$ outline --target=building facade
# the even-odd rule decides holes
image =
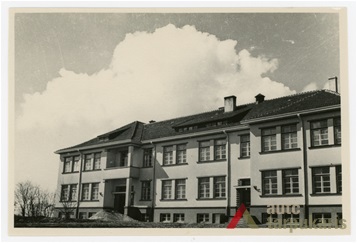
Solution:
[[[147,124],[137,121],[78,145],[56,151],[60,156],[58,183],[58,193],[61,199],[56,203],[57,215],[71,214],[71,217],[86,218],[103,209],[114,210],[139,220],[159,222],[224,223],[233,217],[238,207],[243,203],[257,223],[267,223],[267,205],[284,205],[291,210],[293,204],[301,207],[298,214],[279,212],[271,216],[282,219],[293,217],[303,219],[311,216],[315,219],[342,218],[342,183],[340,94],[327,90],[318,90],[264,101],[264,96],[259,94],[255,97],[257,102],[236,106],[236,96],[225,97],[223,107],[214,111],[157,122],[152,121]]]

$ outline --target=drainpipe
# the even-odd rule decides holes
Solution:
[[[226,136],[227,140],[227,208],[226,210],[227,220],[229,220],[230,214],[230,207],[231,189],[231,161],[230,144],[229,137],[228,133],[224,130],[223,132]]]
[[[304,192],[305,200],[304,217],[305,219],[309,219],[309,203],[308,184],[308,176],[307,157],[307,151],[306,134],[305,125],[303,119],[302,119],[300,114],[297,114],[298,118],[302,125],[302,129],[303,147],[303,161],[304,167],[303,165],[304,175]]]
[[[152,221],[154,221],[154,212],[155,208],[156,194],[156,162],[156,145],[151,141],[150,143],[153,145],[154,149],[153,148],[154,153],[153,162],[153,174],[152,181],[153,187],[152,194],[153,192],[152,201],[152,206],[151,213]]]
[[[78,190],[77,200],[76,215],[77,220],[79,217],[79,213],[80,199],[81,191],[82,175],[83,158],[83,156],[82,152],[78,149],[77,151],[79,152],[80,156],[80,164],[79,173]]]

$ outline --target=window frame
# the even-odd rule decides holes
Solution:
[[[204,162],[209,161],[211,160],[211,156],[210,147],[211,147],[210,140],[206,140],[202,141],[199,141],[199,162]],[[201,155],[204,149],[208,151],[205,151],[205,155],[204,157],[202,156]],[[203,144],[204,144],[207,143],[208,145],[203,146]]]
[[[215,139],[214,142],[214,160],[226,160],[227,158],[227,141],[224,137],[223,139]],[[219,144],[219,142],[223,142],[224,140],[224,144]]]
[[[337,145],[341,145],[342,143],[342,138],[341,121],[341,117],[335,117],[334,119],[333,117],[333,121],[334,137],[334,144]],[[339,142],[338,140],[338,136],[337,134],[339,133]],[[337,129],[339,129],[339,132],[338,131]]]
[[[296,167],[295,169],[283,169],[282,172],[282,191],[283,195],[292,195],[299,194],[300,192],[299,171]],[[289,171],[293,171],[297,173],[296,174],[290,175],[285,174]],[[288,187],[286,181],[287,178],[290,181],[288,182],[290,189],[289,187],[289,192],[286,192],[286,191]],[[297,183],[297,192],[294,192],[294,183]],[[294,182],[294,179],[297,178],[297,182]]]
[[[217,199],[222,199],[226,198],[226,176],[216,176],[214,177],[213,178],[213,188],[214,186],[213,198]],[[223,181],[218,181],[218,179],[223,179]],[[219,190],[218,195],[217,193],[217,189]]]
[[[175,179],[175,200],[182,200],[186,199],[186,179]],[[185,182],[181,184],[178,183],[181,182]],[[178,191],[181,189],[183,191]]]
[[[172,200],[172,181],[174,180],[162,180],[162,192],[161,199],[164,200]],[[166,195],[165,187],[166,189],[170,189],[168,191],[169,196],[168,197],[164,196]]]
[[[268,152],[277,151],[277,131],[276,126],[271,127],[261,128],[261,151],[264,152]],[[270,149],[266,150],[264,145],[265,143],[265,139],[269,137],[270,138],[271,138],[269,141],[269,148]],[[264,131],[271,130],[275,129],[274,133],[266,134],[264,134]],[[272,149],[273,145],[272,144],[272,139],[273,137],[275,141],[275,149]]]
[[[342,189],[343,191],[342,184],[342,165],[337,165],[336,167],[335,165],[336,179],[336,191],[338,194],[342,194]]]
[[[250,134],[244,134],[240,135],[240,157],[243,158],[250,158]],[[244,147],[243,145],[247,145],[246,150],[247,148],[247,154],[245,155],[243,151]],[[246,137],[249,139],[245,141],[243,141],[243,139],[244,137]]]
[[[267,171],[262,171],[262,195],[267,196],[278,195],[278,175],[277,170],[265,170]],[[265,180],[267,180],[268,178],[269,182],[268,184],[269,186],[269,193],[266,193],[265,186]],[[264,175],[271,172],[275,172],[275,176],[270,176],[267,178],[268,177]],[[273,187],[274,183],[276,185],[276,189],[275,187],[276,192],[274,193],[273,194],[274,189]],[[274,179],[275,177],[275,182],[270,181],[273,179]]]
[[[152,158],[153,160],[153,148],[145,148],[143,154],[143,168],[153,167]]]
[[[329,139],[328,124],[328,120],[327,118],[325,119],[310,121],[310,139],[311,147],[316,147],[325,146],[329,145]],[[319,144],[317,145],[315,145],[314,134],[315,131],[320,131],[319,134],[319,141],[318,139]],[[319,127],[315,128],[313,128],[313,124],[320,123],[323,122],[327,124],[325,125],[319,125]],[[326,130],[326,134],[327,138],[322,140],[321,137],[323,135],[322,130]],[[324,141],[327,140],[327,143],[325,144],[321,141]]]
[[[198,198],[201,199],[206,199],[210,198],[210,177],[201,177],[199,178],[198,179]],[[203,197],[201,194],[201,189],[204,189],[203,194],[205,194]],[[203,182],[202,184],[202,180],[208,180],[207,182]],[[200,187],[205,186],[205,185],[207,186],[202,188]],[[208,196],[205,195],[209,194],[208,195]]]
[[[91,153],[87,153],[89,154],[84,154],[84,162],[83,171],[89,171],[93,170],[93,154]],[[89,169],[87,169],[87,165],[88,161],[90,164]],[[89,160],[88,158],[89,156]]]
[[[184,144],[180,144],[176,145],[176,164],[187,164],[187,145],[185,142]],[[182,152],[182,163],[181,161],[181,157],[180,155]],[[180,146],[185,146],[182,148],[180,148]]]
[[[151,180],[147,180],[145,181],[141,181],[141,201],[151,201]]]
[[[174,213],[173,216],[173,222],[176,223],[184,223],[185,221],[185,214],[183,213]]]
[[[314,195],[323,194],[330,194],[331,192],[331,173],[330,166],[321,166],[317,167],[313,167],[312,170],[312,192]],[[317,183],[318,183],[317,178],[321,179],[320,180],[319,185],[320,183],[320,192],[317,192],[316,182]],[[328,172],[323,172],[317,173],[316,170],[317,170],[319,169],[323,170],[324,169],[328,169]],[[329,184],[329,186],[325,186],[324,183],[325,183],[328,182]],[[328,175],[328,181],[323,178],[326,177],[327,177]],[[326,188],[328,188],[328,192],[327,190]]]
[[[90,189],[90,183],[84,183],[82,184],[81,193],[81,201],[90,201],[91,194]],[[84,191],[85,187],[88,187],[88,196],[85,198],[84,199],[85,189]]]
[[[297,128],[297,124],[296,123],[294,124],[281,125],[281,150],[286,150],[297,149],[298,147],[298,138],[297,134],[298,130]],[[284,137],[287,136],[288,136],[289,141],[288,146],[289,144],[288,148],[285,148],[285,144]],[[290,127],[294,127],[295,130],[291,131],[284,131],[284,128],[288,128],[286,127],[292,128]],[[296,143],[292,143],[291,140],[292,139],[291,135],[295,135]],[[296,147],[293,146],[293,144],[296,144]]]
[[[99,193],[100,183],[96,182],[95,183],[91,183],[90,198],[91,201],[99,201]],[[94,186],[97,186],[97,191],[95,195],[94,192],[95,194],[94,190]]]
[[[174,163],[174,159],[173,152],[174,150],[173,145],[169,145],[167,146],[163,146],[163,165],[173,165]],[[167,151],[167,149],[171,148],[170,149],[172,150]],[[166,157],[167,156],[169,157]]]
[[[160,213],[160,222],[167,223],[171,222],[171,213]],[[163,220],[164,219],[166,220]]]
[[[196,217],[197,219],[197,223],[210,223],[210,214],[208,213],[197,213]],[[200,217],[202,217],[202,221],[201,222]]]

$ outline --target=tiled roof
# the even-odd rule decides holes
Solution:
[[[139,143],[144,140],[149,140],[153,139],[173,136],[181,134],[190,133],[234,126],[238,125],[243,121],[248,122],[253,119],[261,118],[312,109],[336,105],[340,105],[340,94],[326,90],[317,90],[263,101],[259,104],[253,103],[237,106],[235,111],[225,113],[223,109],[182,117],[146,124],[136,121],[127,125],[107,133],[101,135],[88,141],[75,146],[59,150],[57,152],[73,150],[86,146],[95,145],[99,145],[104,146],[108,143],[118,141],[129,140],[130,142]],[[199,125],[223,120],[230,122],[210,127]],[[177,132],[179,128],[190,126],[197,126],[196,129]]]

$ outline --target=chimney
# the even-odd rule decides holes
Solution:
[[[151,120],[149,121],[150,125],[151,123],[155,123],[157,121],[153,120]]]
[[[229,96],[224,98],[224,112],[231,112],[235,110],[236,104],[236,96]]]
[[[263,102],[265,97],[265,96],[259,93],[259,94],[255,96],[256,100],[256,104],[259,104]]]

